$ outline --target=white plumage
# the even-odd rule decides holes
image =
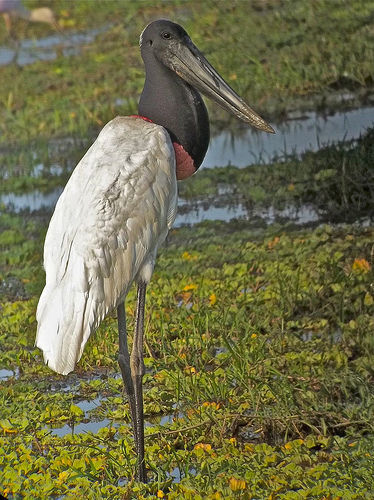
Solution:
[[[46,285],[40,298],[37,310],[38,327],[36,345],[43,350],[45,360],[52,369],[61,374],[66,374],[73,370],[91,333],[96,329],[107,314],[123,301],[133,281],[141,280],[147,284],[151,277],[158,247],[164,240],[175,218],[177,201],[175,154],[169,135],[163,127],[134,117],[117,117],[105,126],[94,143],[72,173],[71,177],[58,201],[48,229],[44,250],[44,265],[46,273]]]

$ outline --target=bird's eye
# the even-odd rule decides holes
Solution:
[[[171,38],[171,34],[168,32],[164,32],[163,31],[162,36],[164,39],[169,39]]]
[[[153,42],[152,40],[148,40],[148,42],[147,42],[149,46],[152,46]]]

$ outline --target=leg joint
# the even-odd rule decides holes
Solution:
[[[143,356],[141,355],[137,352],[133,350],[131,354],[130,360],[130,364],[131,372],[132,377],[138,376],[142,377],[145,373],[145,369],[143,360]]]

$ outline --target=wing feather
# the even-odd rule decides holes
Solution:
[[[38,327],[36,345],[43,350],[45,360],[51,368],[60,373],[70,373],[81,356],[85,343],[109,311],[115,308],[125,297],[133,281],[138,279],[149,280],[151,275],[158,247],[163,241],[175,217],[177,196],[174,149],[168,134],[162,127],[133,117],[117,117],[105,126],[94,143],[77,166],[58,201],[47,232],[44,250],[44,265],[46,272],[46,284],[39,301],[37,312]]]

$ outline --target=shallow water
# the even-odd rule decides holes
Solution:
[[[15,370],[4,369],[0,369],[0,381],[5,381],[9,379],[14,377],[17,378],[19,374],[19,371],[17,367]]]
[[[267,224],[271,224],[280,219],[291,221],[296,224],[306,224],[312,222],[317,222],[320,218],[318,212],[310,205],[304,205],[298,206],[290,205],[283,209],[278,209],[272,206],[261,208],[249,208],[240,202],[232,202],[218,206],[212,204],[208,206],[204,203],[190,203],[184,199],[180,198],[178,203],[180,208],[173,226],[177,228],[186,225],[193,225],[201,222],[207,220],[229,221],[233,219],[249,220],[256,217],[264,220]],[[47,211],[51,211],[55,205],[63,189],[62,187],[55,189],[49,193],[43,193],[37,190],[29,193],[21,194],[6,194],[0,196],[0,205],[3,204],[7,211],[18,213],[25,211],[35,212],[40,210]]]
[[[46,426],[44,430],[50,431],[53,436],[63,437],[69,434],[77,434],[90,432],[96,434],[101,428],[106,427],[110,424],[114,427],[116,426],[108,419],[104,419],[99,421],[95,421],[83,422],[75,424],[66,424],[60,427]]]
[[[186,475],[185,471],[180,469],[180,467],[175,467],[171,472],[167,474],[172,480],[173,483],[180,483],[183,478],[187,476]],[[197,473],[196,469],[195,469],[191,467],[188,471],[188,476],[195,476]]]
[[[15,47],[5,46],[0,46],[0,66],[4,66],[11,63],[15,63],[20,66],[28,65],[38,61],[47,61],[55,59],[60,52],[64,56],[75,55],[79,53],[83,45],[90,43],[100,34],[108,30],[108,26],[80,32],[59,34],[59,33],[46,37],[38,39],[25,39],[20,41]]]
[[[231,165],[242,167],[257,163],[270,163],[275,159],[282,159],[292,154],[300,155],[307,151],[316,151],[325,145],[357,139],[366,132],[368,128],[374,126],[374,106],[337,113],[327,116],[312,112],[299,115],[294,115],[276,125],[276,134],[268,134],[259,132],[249,127],[226,130],[212,136],[207,154],[201,168],[221,167]],[[17,165],[21,175],[29,174],[34,177],[49,175],[57,176],[63,173],[69,173],[96,138],[96,135],[89,138],[68,137],[51,139],[48,143],[28,148],[29,159],[22,161],[30,164]],[[7,151],[0,152],[0,157],[4,164],[2,176],[6,178],[14,174],[5,167]],[[47,150],[47,160],[45,160]]]
[[[259,133],[249,128],[235,132],[226,131],[212,138],[208,152],[203,164],[204,167],[225,166],[230,164],[241,167],[260,162],[270,162],[274,157],[283,158],[286,154],[293,153],[298,155],[307,150],[317,150],[323,145],[345,139],[349,140],[357,138],[370,126],[374,125],[374,106],[343,112],[326,117],[312,113],[291,117],[294,119],[284,121],[276,127],[277,131],[275,135]],[[179,202],[180,210],[173,226],[177,227],[188,224],[194,224],[206,220],[215,220],[228,221],[232,219],[247,219],[260,216],[268,225],[278,219],[287,219],[299,224],[319,221],[319,215],[312,206],[288,207],[283,210],[277,210],[273,207],[250,210],[239,201],[230,200],[230,204],[213,203],[209,206],[197,203],[189,204],[181,198]],[[21,194],[9,193],[0,195],[0,209],[17,213],[25,211],[52,211],[63,189],[62,185],[46,193],[36,190]],[[56,159],[56,140],[50,148],[53,152],[53,159],[49,165],[42,163],[36,150],[32,170],[33,177],[48,174],[57,176],[73,167],[68,159],[72,154],[71,140],[58,142],[58,153],[60,160]],[[78,141],[78,148],[83,156],[87,146]]]
[[[256,208],[251,209],[246,207],[241,203],[236,204],[224,205],[219,207],[211,206],[209,207],[194,205],[192,209],[186,213],[178,214],[175,222],[174,227],[179,227],[185,225],[191,225],[196,224],[205,220],[216,220],[228,222],[233,219],[252,220],[250,219],[259,218],[269,225],[279,220],[287,220],[299,225],[316,222],[321,218],[318,212],[310,205],[302,205],[298,207],[294,205],[290,205],[282,209],[278,209],[273,206],[261,208]]]
[[[185,414],[182,412],[178,412],[176,413],[168,414],[168,415],[149,417],[145,422],[145,427],[163,426],[167,426],[176,420],[185,418]]]
[[[88,412],[98,407],[105,398],[99,397],[96,398],[92,400],[83,400],[79,402],[75,403],[84,413]]]
[[[307,151],[316,151],[327,145],[346,140],[357,139],[370,127],[374,126],[374,107],[366,107],[338,113],[327,116],[312,112],[295,115],[289,119],[275,125],[276,134],[269,134],[258,132],[250,128],[243,129],[236,131],[224,131],[213,138],[202,166],[209,167],[233,165],[239,167],[243,167],[257,163],[269,163],[275,158],[283,158],[288,155],[293,154],[300,155]]]
[[[45,430],[50,431],[52,435],[62,437],[68,434],[77,434],[89,432],[96,433],[102,428],[110,426],[114,427],[118,427],[120,423],[112,421],[106,418],[96,421],[81,422],[76,424],[70,424],[54,425],[45,426]],[[144,427],[148,428],[156,426],[166,426],[174,421],[175,419],[184,418],[184,414],[180,411],[179,413],[148,418],[144,423]],[[98,407],[105,398],[99,397],[91,401],[84,400],[75,404],[84,411],[87,421],[90,417],[89,412]]]
[[[7,211],[18,213],[25,211],[35,212],[41,210],[52,210],[64,188],[62,187],[57,187],[53,191],[46,193],[36,190],[22,194],[9,193],[0,195],[0,211],[3,204]]]
[[[197,204],[190,204],[191,209],[185,210],[189,206],[183,199],[179,199],[179,206],[183,209],[183,213],[178,213],[173,226],[176,227],[180,227],[184,225],[191,225],[196,224],[205,220],[213,220],[228,221],[234,219],[248,219],[248,210],[240,203],[232,206],[227,205],[216,207],[212,205],[208,207]]]

